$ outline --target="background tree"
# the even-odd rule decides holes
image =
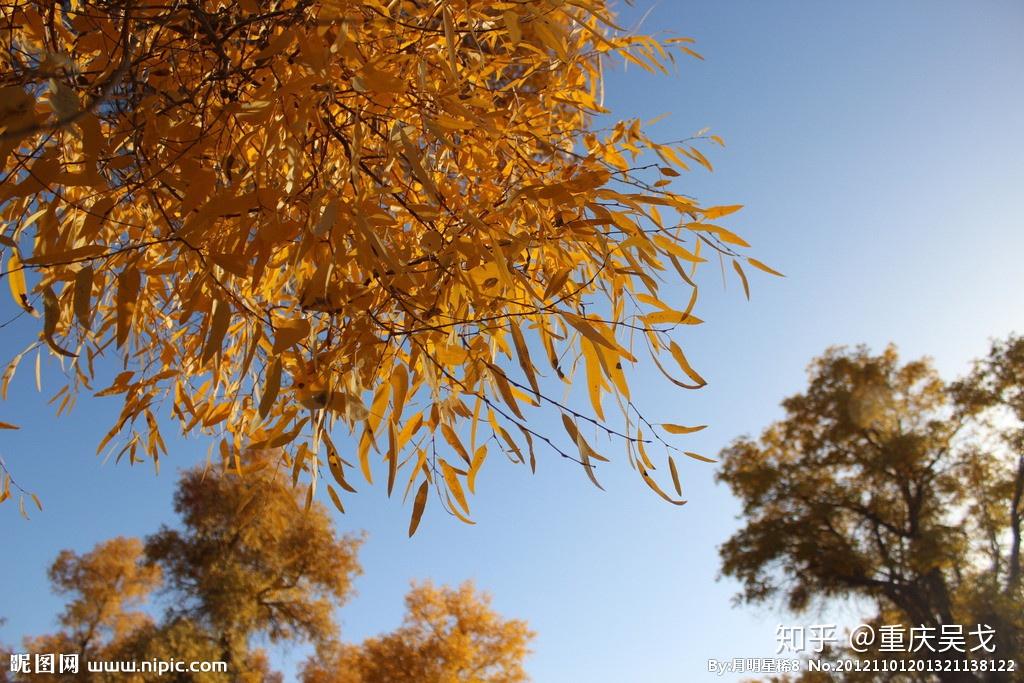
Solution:
[[[528,679],[521,665],[528,652],[527,646],[534,635],[523,621],[503,619],[491,609],[488,595],[477,593],[469,582],[456,589],[435,587],[427,583],[414,586],[406,598],[407,613],[402,626],[391,633],[369,639],[358,645],[329,642],[318,648],[316,656],[309,658],[302,669],[301,678],[304,683],[517,683]]]
[[[975,508],[974,515],[986,520],[986,526],[994,530],[1006,526],[1010,535],[988,532],[986,536],[992,562],[990,578],[996,583],[986,588],[997,588],[1003,583],[1002,592],[1008,595],[1016,593],[1021,588],[1021,541],[1024,516],[1024,338],[1012,337],[993,345],[988,357],[975,363],[972,373],[952,386],[959,409],[981,423],[988,432],[992,432],[1011,456],[1015,455],[1017,459],[982,461],[988,466],[987,470],[975,472],[972,484],[983,488],[986,494],[982,499],[996,501],[994,505]],[[999,501],[1009,501],[1009,505],[998,505]]]
[[[745,525],[721,547],[724,574],[741,580],[743,602],[762,602],[781,595],[792,610],[804,611],[813,601],[854,595],[876,603],[878,622],[930,626],[988,623],[997,629],[997,658],[1020,659],[1024,601],[1019,582],[1021,497],[1018,490],[1022,479],[1020,402],[1024,343],[1017,337],[998,344],[966,379],[949,385],[941,380],[926,360],[901,364],[893,347],[876,356],[864,349],[831,349],[811,364],[808,390],[783,401],[786,417],[768,427],[757,441],[742,437],[725,449],[720,477],[742,501]],[[940,675],[941,680],[978,680],[974,674],[950,672]],[[932,653],[925,649],[915,654],[940,659],[956,655]],[[1002,420],[988,419],[996,408],[1002,408]]]
[[[103,542],[84,555],[63,550],[49,570],[54,589],[71,597],[60,619],[62,629],[57,633],[23,640],[22,653],[80,653],[86,660],[149,661],[226,661],[228,674],[204,674],[202,680],[268,683],[282,680],[270,667],[266,652],[253,646],[259,638],[273,643],[302,641],[316,644],[318,656],[307,661],[302,676],[305,681],[384,681],[512,683],[528,680],[522,666],[533,634],[522,621],[504,619],[490,607],[490,598],[468,583],[456,589],[416,584],[406,597],[407,614],[401,628],[356,646],[342,643],[332,613],[351,596],[360,539],[337,535],[323,506],[300,496],[292,483],[282,478],[272,459],[277,453],[255,457],[247,472],[195,469],[182,473],[174,503],[183,523],[178,530],[165,527],[146,539],[118,538]],[[66,680],[155,681],[145,674],[90,674],[84,671]],[[167,608],[158,622],[137,607],[156,609],[153,593],[162,595]],[[187,674],[166,674],[159,679],[186,682],[199,679]],[[5,680],[9,652],[1,648],[0,680]]]
[[[146,558],[163,568],[169,590],[176,598],[170,607],[169,620],[187,619],[216,638],[220,660],[233,664],[246,651],[254,635],[263,634],[272,642],[301,639],[316,643],[337,634],[331,612],[348,599],[353,578],[360,571],[356,556],[360,540],[349,536],[337,537],[329,516],[321,506],[312,503],[307,510],[292,487],[266,459],[255,462],[258,469],[245,474],[190,471],[183,476],[175,497],[175,509],[182,517],[183,529],[164,528],[146,539]]]
[[[81,653],[86,659],[227,661],[229,674],[210,674],[208,681],[275,681],[264,652],[253,647],[256,640],[325,643],[339,634],[331,612],[346,602],[359,567],[356,556],[360,541],[350,536],[338,536],[324,507],[312,501],[309,507],[264,455],[246,472],[194,469],[182,474],[174,505],[182,520],[181,529],[163,528],[145,540],[118,538],[100,544],[86,555],[63,551],[50,569],[50,579],[58,591],[73,596],[60,619],[63,629],[56,634],[24,639],[24,651],[36,653]],[[140,605],[160,586],[167,607],[160,622],[128,608]],[[134,678],[110,674],[118,680],[150,680],[141,674]],[[180,681],[192,680],[191,674],[179,675]],[[73,680],[89,678],[85,673]]]
[[[659,436],[629,402],[628,371],[642,353],[679,365],[680,388],[704,385],[670,332],[679,324],[698,324],[696,270],[708,251],[729,261],[747,288],[743,263],[774,273],[764,264],[737,254],[748,243],[716,221],[739,206],[702,207],[670,184],[690,164],[711,165],[690,139],[663,144],[648,138],[637,119],[598,129],[604,67],[615,56],[649,71],[664,71],[675,54],[694,54],[686,37],[657,40],[620,31],[604,1],[525,0],[507,4],[360,0],[189,1],[82,0],[68,3],[18,0],[0,5],[0,242],[7,253],[3,272],[21,312],[42,313],[41,337],[30,345],[65,358],[66,382],[55,397],[59,412],[69,408],[82,388],[124,400],[120,416],[103,442],[131,461],[164,453],[159,418],[173,414],[183,431],[212,433],[232,453],[284,445],[299,472],[331,471],[331,500],[352,489],[345,470],[358,464],[368,482],[381,466],[390,492],[400,477],[413,498],[414,530],[432,483],[451,512],[465,519],[474,478],[491,447],[534,465],[536,441],[579,463],[595,482],[596,454],[576,426],[582,420],[621,440],[648,486],[655,464],[635,447]],[[571,446],[534,431],[522,411],[531,404],[561,413]],[[577,411],[556,398],[577,369],[585,375],[591,407]],[[660,288],[677,284],[692,295],[680,311],[661,300]],[[332,443],[335,427],[348,429],[355,440],[351,462]],[[609,393],[622,409],[621,424],[609,423],[603,411]],[[118,359],[124,370],[109,380],[100,356]],[[23,352],[8,365],[0,390],[3,394]],[[543,383],[539,366],[549,366],[556,378]]]
[[[144,556],[142,542],[136,538],[118,537],[98,544],[91,552],[79,555],[69,550],[62,551],[49,569],[49,578],[55,592],[70,598],[59,619],[62,629],[59,633],[26,641],[25,646],[33,652],[52,652],[77,653],[83,657],[92,657],[131,632],[151,624],[148,614],[130,608],[140,606],[161,583],[161,569],[147,562]]]
[[[222,661],[223,654],[220,643],[213,633],[199,623],[183,617],[167,617],[159,624],[151,623],[132,632],[104,653],[104,659],[141,662],[146,661]],[[177,672],[156,676],[152,674],[105,674],[96,679],[111,682],[148,683],[152,681],[174,681],[178,683],[201,681],[212,683],[282,683],[283,675],[272,670],[266,653],[262,648],[245,646],[234,651],[227,673],[196,673]]]

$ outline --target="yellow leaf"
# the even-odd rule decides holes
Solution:
[[[713,463],[717,462],[717,460],[692,452],[686,451],[685,455],[698,460],[709,463]]]
[[[340,512],[343,513],[345,512],[344,508],[339,496],[331,485],[327,484],[328,493],[333,503]]]
[[[731,214],[738,211],[743,208],[743,205],[724,205],[722,206],[714,206],[701,209],[701,212],[706,219],[713,220],[717,218]]]
[[[371,436],[375,435],[380,424],[383,420],[386,413],[389,394],[388,385],[381,383],[376,390],[370,406],[366,420],[366,423]]]
[[[389,445],[388,450],[385,456],[388,464],[387,495],[390,498],[393,489],[397,474],[399,453],[398,452],[399,446],[397,442],[398,439],[396,427],[394,422],[388,422]]]
[[[73,305],[75,316],[82,328],[87,331],[90,329],[92,307],[91,304],[91,297],[94,274],[92,266],[87,266],[79,270],[75,277]]]
[[[443,247],[443,237],[435,230],[429,230],[423,234],[420,240],[420,247],[428,254],[435,254]]]
[[[307,337],[311,329],[309,321],[304,318],[300,318],[277,323],[275,327],[275,335],[272,353],[278,354],[298,343]]]
[[[758,269],[770,274],[780,277],[785,277],[782,273],[772,268],[760,261],[756,259],[752,258],[748,258],[747,260],[749,264]]]
[[[706,260],[682,246],[678,242],[663,235],[655,235],[654,242],[658,245],[670,253],[692,263],[701,263],[706,262]]]
[[[592,325],[586,320],[573,314],[564,311],[562,314],[566,321],[575,328],[585,337],[596,344],[599,344],[613,350],[617,350],[617,345],[603,335]],[[614,334],[611,334],[611,338],[614,339]]]
[[[591,456],[596,454],[578,431],[577,427],[569,416],[562,412],[562,418],[563,424],[567,432],[573,440],[578,449],[583,467],[588,477],[597,488],[604,490],[596,478],[594,471],[594,466],[591,462]],[[605,460],[605,458],[599,458]]]
[[[449,490],[466,514],[469,514],[469,509],[467,501],[456,471],[446,460],[441,459],[440,462],[443,477]]]
[[[713,224],[693,222],[685,224],[687,228],[694,231],[698,231],[709,232],[716,235],[723,242],[743,247],[750,247],[749,243],[739,236],[725,228]]]
[[[487,455],[487,449],[486,445],[481,445],[474,454],[467,477],[467,486],[471,494],[475,492],[475,479]]]
[[[649,469],[654,469],[654,466],[646,452],[645,443],[642,430],[638,429],[636,444],[640,457],[644,464]]]
[[[703,323],[702,319],[693,315],[675,311],[659,311],[641,316],[641,320],[647,325],[652,325],[669,324],[676,325],[680,324],[691,325],[697,325]]]
[[[201,363],[205,364],[220,350],[231,320],[231,310],[229,305],[225,300],[217,299],[213,305],[212,320],[208,336],[202,354]]]
[[[451,445],[467,464],[471,464],[471,459],[454,430],[447,423],[443,423],[440,425],[442,434],[446,441]]]
[[[681,483],[676,464],[672,456],[668,456],[671,478],[672,476],[673,485],[677,495],[682,495],[682,490]]]
[[[270,366],[266,376],[265,384],[258,409],[259,414],[261,418],[266,418],[270,411],[278,395],[280,389],[282,373],[282,367],[280,358],[276,357]]]
[[[687,434],[696,432],[705,429],[707,425],[700,425],[691,427],[667,423],[662,423],[661,426],[668,432],[674,434]]]
[[[456,118],[440,112],[434,116],[433,122],[447,130],[469,130],[475,126],[472,122]]]
[[[527,378],[535,394],[539,395],[540,391],[534,368],[530,358],[525,339],[518,325],[513,323],[509,327],[520,366]]]
[[[695,382],[701,385],[706,385],[707,383],[690,365],[685,357],[682,350],[675,341],[670,342],[670,351],[676,361],[684,372]]]
[[[12,296],[17,304],[24,309],[32,312],[32,308],[28,301],[23,267],[17,255],[12,253],[7,262],[7,273],[8,282]]]
[[[510,40],[514,44],[520,43],[522,39],[522,31],[517,13],[510,10],[503,13],[503,20],[507,29]]]
[[[369,450],[373,441],[371,433],[368,429],[364,429],[361,435],[357,450],[361,470],[367,482],[372,484],[372,471],[369,459]]]
[[[552,276],[547,285],[543,294],[542,298],[546,301],[556,294],[561,294],[564,286],[572,270],[567,268],[556,273]]]
[[[391,421],[396,424],[401,418],[406,400],[408,389],[408,373],[404,366],[398,365],[395,368],[391,375],[390,381],[392,393],[392,404]]]
[[[450,366],[459,365],[465,362],[468,357],[468,352],[464,347],[457,345],[439,344],[435,351],[435,356],[443,365]]]
[[[458,76],[458,67],[456,55],[456,39],[451,11],[448,5],[445,4],[442,11],[443,19],[443,25],[451,71],[453,76]]]
[[[335,480],[342,489],[351,493],[357,492],[347,481],[345,477],[342,465],[342,461],[328,433],[325,430],[323,437],[327,445],[327,460],[329,469]]]
[[[417,529],[424,511],[427,499],[428,491],[428,483],[425,479],[419,487],[415,497],[413,507],[408,533],[409,537],[413,536]]]
[[[704,58],[701,54],[690,48],[680,44],[679,49],[682,51],[691,56],[704,61]]]
[[[582,340],[581,345],[585,359],[586,381],[590,400],[595,413],[600,420],[605,421],[601,403],[601,391],[606,387],[596,347],[587,340]]]
[[[750,296],[749,284],[746,276],[739,262],[733,259],[732,262],[733,267],[739,276],[743,287],[746,298],[749,300]]]
[[[76,354],[68,351],[59,346],[54,339],[54,335],[59,321],[60,313],[59,305],[56,296],[51,287],[47,286],[43,291],[44,309],[44,326],[43,337],[47,344],[54,352],[67,357],[76,357]],[[37,355],[37,386],[40,384],[39,379],[39,361]]]
[[[521,419],[525,419],[516,401],[511,387],[503,371],[496,366],[488,364],[493,380],[505,402],[512,410],[515,415]]]
[[[107,247],[100,245],[89,245],[55,253],[50,253],[23,260],[24,265],[47,265],[55,263],[75,261],[81,259],[85,259],[103,254],[107,252]]]
[[[123,346],[129,335],[132,321],[141,285],[141,275],[137,268],[131,267],[118,275],[117,280],[116,309],[117,315],[116,326],[117,347]]]
[[[713,167],[703,154],[697,149],[692,146],[688,148],[681,148],[682,152],[702,165],[709,171],[713,171]],[[685,46],[683,50],[688,50]],[[693,54],[696,55],[695,51]]]
[[[676,500],[667,495],[657,484],[645,469],[641,468],[640,470],[642,478],[647,485],[661,497],[668,502],[679,506],[683,505],[688,501],[682,500]]]

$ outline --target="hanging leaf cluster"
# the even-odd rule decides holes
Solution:
[[[773,273],[768,266],[736,253],[748,243],[718,222],[739,206],[703,207],[671,186],[690,165],[711,166],[695,140],[662,144],[648,137],[638,119],[601,128],[603,69],[615,60],[652,72],[667,72],[677,54],[696,55],[688,38],[659,40],[622,31],[603,0],[493,2],[382,0],[73,0],[60,3],[19,0],[1,7],[0,238],[4,270],[16,307],[41,319],[39,340],[30,346],[61,357],[67,381],[54,398],[63,412],[83,390],[122,399],[121,414],[101,444],[132,460],[158,459],[165,450],[161,426],[171,414],[183,431],[214,434],[225,462],[241,469],[248,451],[282,448],[298,482],[329,474],[329,497],[341,509],[355,470],[413,498],[413,532],[433,489],[453,515],[469,520],[468,498],[489,449],[534,465],[540,446],[578,461],[594,483],[599,455],[584,436],[584,425],[620,438],[644,480],[662,495],[644,444],[659,436],[630,404],[629,370],[646,354],[681,388],[705,384],[671,334],[680,326],[698,324],[696,267],[708,257],[729,259],[747,288],[743,263]],[[540,434],[525,417],[531,405],[560,413],[568,436]],[[575,377],[591,403],[578,411],[554,396]],[[660,291],[681,286],[691,293],[681,306],[663,300]],[[622,409],[623,426],[608,426],[609,396]],[[6,368],[5,391],[23,352]],[[677,496],[681,490],[674,461],[670,467]],[[113,358],[123,370],[109,378]]]

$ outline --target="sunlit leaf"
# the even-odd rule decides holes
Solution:
[[[427,499],[429,487],[428,483],[425,479],[418,489],[414,500],[408,533],[409,537],[413,536],[418,527],[424,511]]]
[[[696,432],[705,429],[707,425],[689,426],[685,426],[667,423],[662,423],[661,427],[670,433],[677,434],[687,434]]]

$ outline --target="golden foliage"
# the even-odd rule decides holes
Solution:
[[[528,652],[527,646],[534,635],[523,621],[502,619],[490,606],[489,597],[476,591],[470,582],[456,589],[425,584],[415,585],[406,597],[407,611],[403,625],[394,631],[356,645],[331,642],[318,648],[316,656],[309,658],[302,669],[301,680],[305,683],[452,683],[458,681],[477,683],[520,683],[528,679],[521,665]]]
[[[334,477],[330,498],[339,508],[355,461],[369,481],[383,456],[389,488],[434,485],[451,512],[467,520],[466,493],[487,453],[475,439],[478,426],[492,431],[488,442],[533,465],[536,439],[581,463],[593,480],[596,454],[577,432],[569,453],[528,425],[523,408],[539,404],[623,439],[648,484],[653,466],[633,449],[644,440],[630,411],[627,371],[641,351],[674,359],[688,379],[671,381],[689,389],[705,384],[669,334],[679,324],[697,324],[695,270],[708,250],[731,260],[747,288],[736,250],[748,243],[713,220],[738,210],[736,205],[702,208],[669,185],[690,163],[711,166],[691,140],[659,145],[633,119],[600,130],[603,65],[614,56],[651,72],[666,71],[676,49],[695,56],[686,37],[661,41],[620,31],[603,0],[528,0],[482,3],[328,0],[145,2],[94,0],[66,4],[21,0],[3,5],[0,149],[0,240],[9,255],[4,272],[17,305],[45,319],[38,346],[62,357],[69,379],[56,398],[59,412],[69,408],[81,388],[123,399],[121,415],[99,447],[118,444],[118,457],[157,459],[165,450],[158,416],[169,410],[184,431],[217,435],[224,458],[238,467],[246,449],[287,447],[294,471],[313,480],[324,463]],[[538,378],[546,364],[567,384],[581,367],[595,419],[543,393]],[[688,304],[679,311],[658,295],[667,283],[692,289]],[[355,456],[343,459],[331,439],[338,426],[352,432]],[[608,427],[603,408],[610,394],[622,408],[624,427]],[[107,383],[100,357],[122,360],[124,371]],[[20,354],[3,375],[5,393]],[[645,169],[657,167],[658,181],[644,180]]]
[[[724,450],[718,476],[742,502],[745,523],[721,547],[722,573],[742,583],[739,600],[761,604],[781,597],[793,611],[803,611],[836,598],[856,597],[876,607],[875,623],[940,628],[942,624],[988,624],[995,629],[996,658],[1019,659],[1024,643],[1024,586],[1021,569],[1024,502],[1024,338],[1013,336],[994,343],[989,356],[977,362],[969,375],[955,382],[944,382],[927,359],[902,363],[893,345],[875,356],[865,348],[832,348],[811,363],[807,389],[784,400],[785,417],[767,427],[758,439],[740,437]],[[924,656],[940,662],[963,657],[963,652],[927,651]]]
[[[335,641],[338,631],[333,612],[350,598],[354,578],[360,571],[358,560],[359,538],[338,534],[325,508],[316,502],[305,508],[302,495],[263,454],[251,458],[264,466],[241,477],[233,472],[208,472],[198,467],[182,474],[174,500],[182,523],[175,528],[164,527],[144,540],[120,537],[99,543],[90,552],[80,555],[69,550],[61,551],[48,573],[55,591],[70,597],[60,619],[61,631],[23,640],[29,652],[79,652],[87,660],[153,661],[218,661],[228,663],[228,673],[203,674],[199,681],[275,682],[264,652],[254,643],[308,642],[319,645]],[[119,681],[151,681],[154,674],[87,673],[68,675],[60,680]],[[151,596],[159,588],[166,608],[158,621],[150,617],[159,605]],[[132,608],[148,606],[148,614]]]
[[[316,645],[317,656],[304,663],[303,681],[370,683],[376,681],[512,683],[528,680],[522,666],[533,634],[522,620],[504,619],[490,606],[490,598],[467,583],[455,589],[417,583],[406,596],[406,617],[398,629],[355,646],[341,643],[334,614],[351,597],[353,579],[359,572],[359,540],[338,534],[326,510],[316,502],[304,510],[301,494],[268,465],[243,476],[192,469],[182,474],[174,501],[182,523],[175,529],[164,527],[144,540],[121,537],[99,543],[87,554],[62,551],[48,572],[55,591],[70,597],[60,619],[61,631],[23,639],[23,649],[32,652],[79,652],[86,661],[203,661],[227,663],[227,673],[181,674],[186,681],[276,683],[283,677],[272,670],[266,653],[256,643]],[[57,680],[118,681],[155,681],[155,673],[86,673],[61,675]],[[157,612],[152,593],[160,589],[166,609],[158,622],[135,607]]]
[[[62,594],[74,596],[60,617],[60,622],[71,640],[77,643],[104,635],[116,639],[149,622],[146,613],[127,611],[128,607],[144,602],[150,592],[160,585],[162,576],[159,568],[145,561],[142,542],[138,538],[118,537],[98,544],[91,552],[79,555],[69,550],[62,551],[50,567],[49,578],[55,590]]]
[[[265,457],[255,461],[264,466],[241,477],[234,472],[218,473],[194,469],[183,474],[175,498],[175,509],[182,516],[183,530],[165,527],[145,540],[147,560],[162,567],[169,588],[188,598],[175,611],[207,625],[227,642],[244,641],[248,635],[259,631],[271,641],[304,638],[315,641],[335,634],[333,611],[348,599],[355,576],[361,572],[357,557],[360,538],[337,534],[324,507],[316,503],[305,509],[300,495]]]

